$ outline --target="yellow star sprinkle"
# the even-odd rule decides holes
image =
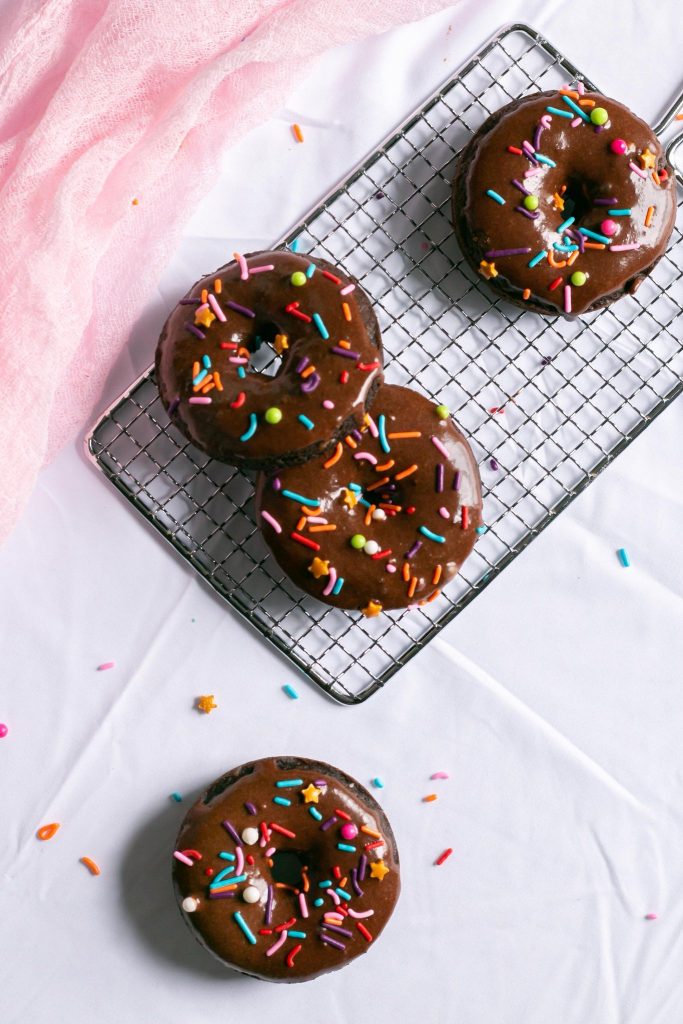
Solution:
[[[656,162],[656,156],[646,147],[641,153],[639,157],[641,168],[645,170],[651,170],[655,168]]]
[[[316,556],[308,567],[308,571],[317,579],[329,575],[329,561],[323,560]]]
[[[358,496],[351,490],[345,487],[344,504],[350,508],[354,508],[358,501]]]
[[[316,787],[312,782],[306,788],[301,791],[306,804],[311,803],[318,803],[318,798],[322,791]]]
[[[274,339],[273,346],[275,351],[278,355],[282,355],[283,352],[289,348],[287,335],[283,334],[277,334]]]
[[[204,695],[197,698],[196,705],[197,710],[207,714],[219,706],[214,701],[214,695]]]
[[[488,280],[499,275],[494,262],[488,262],[485,260],[481,260],[479,267],[479,272]]]
[[[382,604],[376,601],[370,600],[366,606],[366,607],[361,610],[363,615],[368,618],[378,616],[382,610]]]
[[[201,310],[195,311],[195,324],[200,324],[208,328],[216,318],[210,309]]]
[[[390,869],[385,866],[383,859],[375,862],[371,864],[370,873],[371,877],[376,878],[381,881],[390,870]]]

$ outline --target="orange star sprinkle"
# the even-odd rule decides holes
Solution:
[[[196,705],[197,710],[207,714],[208,714],[219,706],[214,701],[214,695],[204,695],[197,698]]]

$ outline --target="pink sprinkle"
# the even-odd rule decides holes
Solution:
[[[300,892],[298,898],[299,905],[301,912],[302,918],[308,918],[309,914],[306,899],[304,892]]]
[[[189,404],[198,404],[205,405],[212,404],[212,399],[209,397],[199,397],[195,396],[189,398]]]
[[[371,909],[363,912],[358,912],[349,907],[348,908],[348,915],[356,919],[361,919],[366,918],[374,914],[374,910]]]
[[[239,365],[243,365],[248,363],[248,359],[245,357],[238,357],[232,356],[234,357],[229,357],[228,361],[232,364]]]
[[[193,861],[188,857],[184,854],[179,851],[174,851],[173,856],[182,863],[188,866],[193,866]]]
[[[217,300],[213,294],[209,294],[208,299],[209,303],[217,317],[220,322],[226,322],[226,317],[219,304]]]
[[[115,666],[115,662],[111,661],[107,662],[101,664],[97,666],[97,671],[105,671],[111,669]]]
[[[285,928],[281,934],[277,941],[266,951],[266,956],[270,956],[279,950],[287,939],[288,932]]]
[[[391,574],[396,573],[397,569],[396,565],[392,563],[388,563],[385,568],[386,572],[387,572]]]
[[[610,251],[626,251],[639,249],[639,243],[631,243],[629,244],[613,245],[610,247]]]
[[[310,516],[307,520],[307,524],[328,524],[327,518],[319,516]]]
[[[253,274],[270,271],[274,270],[274,265],[270,264],[271,265],[262,265],[254,267],[249,268],[249,273]]]
[[[340,898],[336,892],[332,888],[328,888],[325,890],[331,898],[337,907],[341,902]]]
[[[244,867],[244,855],[243,850],[241,846],[236,846],[236,856],[235,873],[237,877],[242,874]]]
[[[579,117],[575,117],[570,123],[571,123],[571,127],[577,127],[582,124],[583,120],[583,119]]]
[[[323,408],[328,409],[330,410],[335,408],[335,403],[330,400],[324,400],[322,403]]]
[[[543,168],[540,166],[534,167],[527,169],[524,173],[524,179],[538,174],[542,172]]]
[[[200,312],[209,309],[209,305],[208,302],[207,302],[198,306],[196,312]]]
[[[274,853],[276,851],[276,847],[269,847],[265,852],[265,856],[267,857],[271,857]]]
[[[653,913],[649,913],[645,915],[645,920],[656,920],[657,918],[657,914]]]
[[[449,458],[449,454],[447,450],[438,438],[432,435],[430,439],[439,452],[446,458]]]
[[[443,506],[439,509],[439,513],[443,518],[448,519],[450,518],[450,514],[448,510],[444,507]]]
[[[583,82],[579,80],[578,82],[577,80],[577,91],[578,91],[580,95],[584,95],[585,87]]]
[[[374,421],[374,420],[370,414],[366,414],[366,422],[370,432],[373,437],[376,438],[379,436],[378,429]]]
[[[565,284],[564,291],[564,310],[568,313],[572,311],[571,286]]]
[[[240,275],[242,280],[247,280],[249,276],[249,269],[244,256],[238,253],[232,254],[239,264],[240,268]]]
[[[345,295],[349,294],[355,290],[355,284],[349,284],[339,291],[341,295]]]
[[[268,512],[262,509],[261,514],[262,519],[264,520],[279,534],[282,532],[282,528],[278,521]]]
[[[646,179],[647,177],[646,173],[640,168],[632,161],[629,164],[629,168],[641,177],[641,178]]]
[[[377,458],[370,453],[366,452],[358,452],[353,454],[354,459],[361,461],[363,460],[368,461],[373,465],[377,465]]]
[[[331,567],[330,569],[328,582],[323,591],[323,596],[329,596],[337,580],[337,573],[335,568]]]
[[[431,780],[442,779],[449,779],[449,774],[443,771],[434,772],[430,777]]]

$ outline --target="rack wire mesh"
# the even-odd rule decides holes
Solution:
[[[345,704],[358,704],[375,692],[486,587],[683,389],[683,294],[681,208],[669,250],[635,295],[580,321],[541,317],[495,298],[464,263],[455,242],[449,216],[450,184],[455,156],[490,113],[512,99],[577,78],[595,88],[557,49],[527,25],[512,25],[494,38],[279,243],[329,259],[357,278],[373,300],[383,333],[387,381],[412,386],[447,404],[470,439],[482,469],[486,532],[459,576],[435,603],[371,619],[322,605],[301,593],[280,571],[255,526],[252,476],[203,456],[169,424],[150,369],[105,413],[86,439],[90,455],[98,468],[224,599],[329,695]]]

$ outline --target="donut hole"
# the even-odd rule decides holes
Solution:
[[[573,216],[577,224],[581,224],[588,219],[595,220],[595,212],[594,201],[596,197],[601,196],[604,192],[604,186],[580,176],[570,176],[566,183],[566,189],[563,196],[564,202],[564,215]]]
[[[302,869],[308,866],[310,859],[304,851],[286,850],[276,850],[272,857],[273,864],[271,871],[273,880],[290,886],[297,887],[302,883]]]
[[[249,372],[255,373],[265,376],[274,377],[279,373],[282,362],[281,356],[275,351],[274,344],[276,335],[285,333],[281,326],[271,321],[257,323],[254,333],[247,346],[251,355],[249,367]]]

